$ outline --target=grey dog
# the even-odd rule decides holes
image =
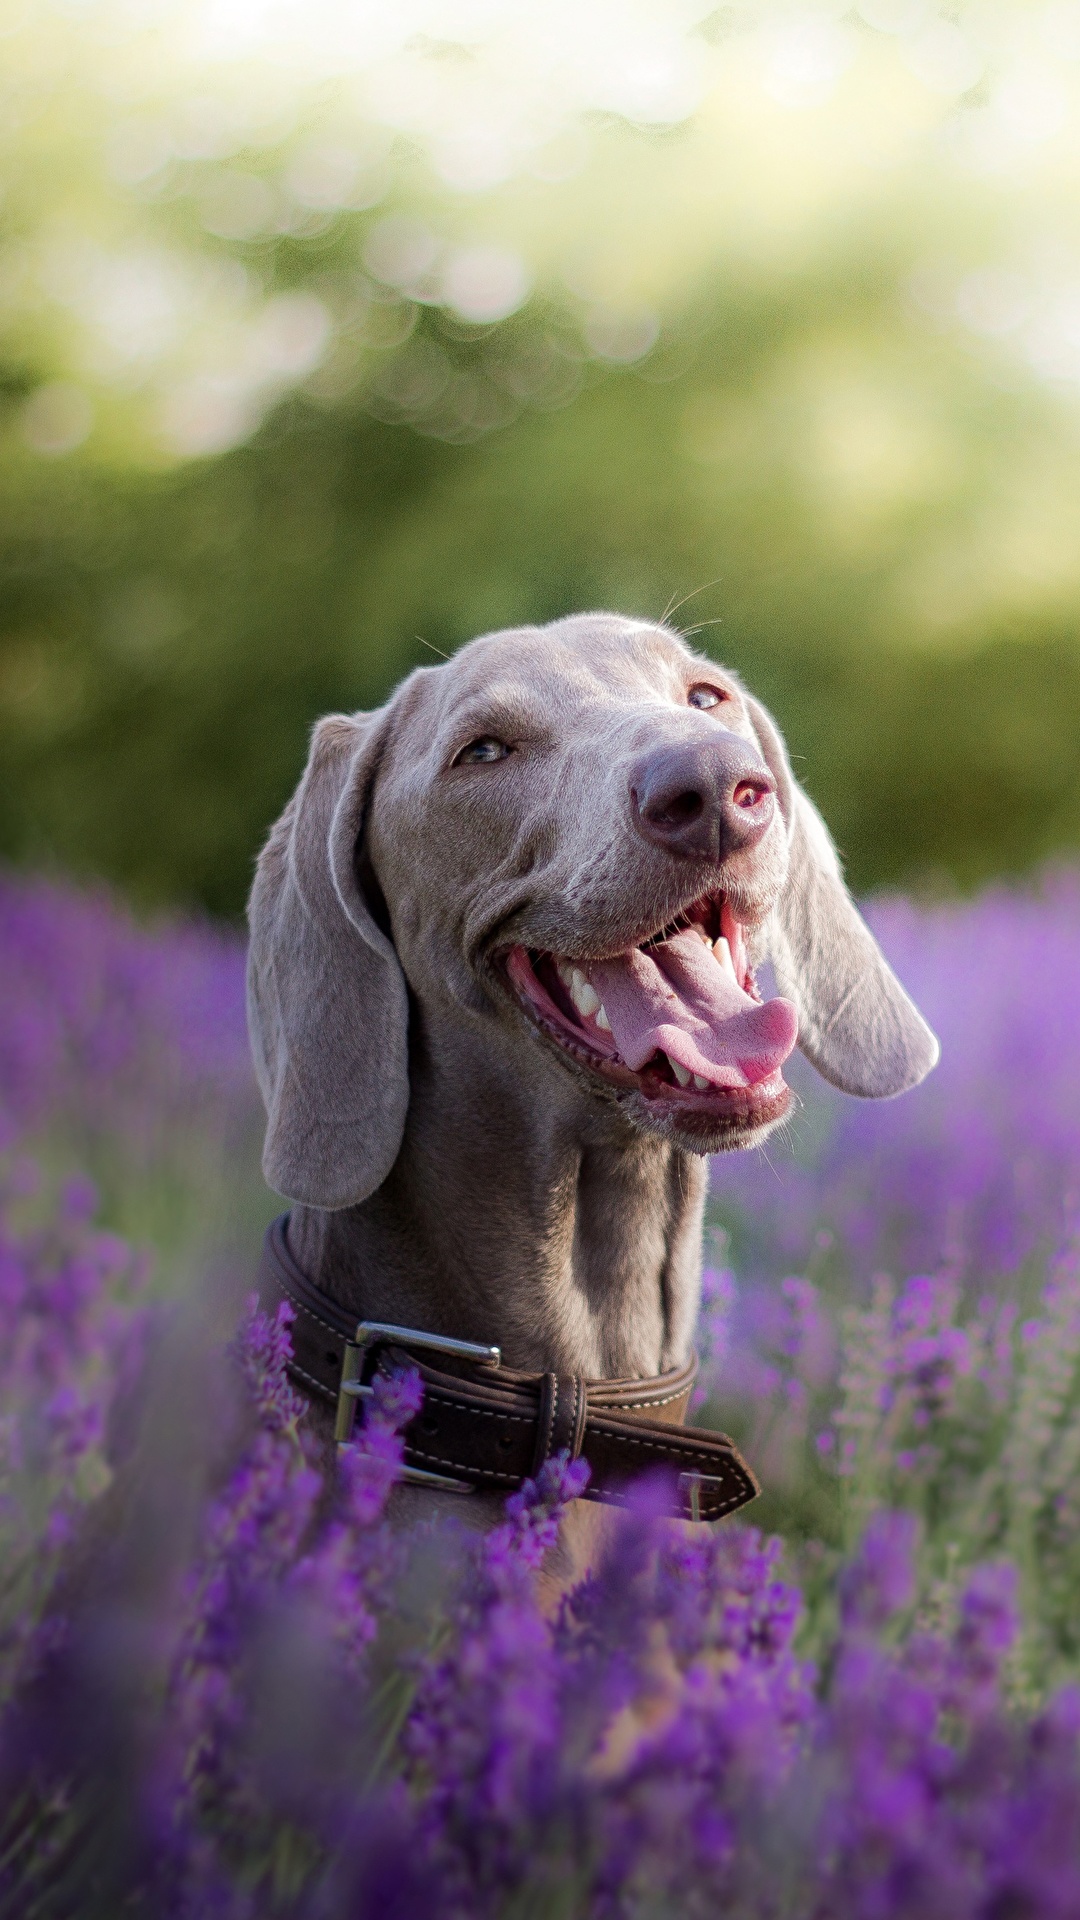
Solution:
[[[288,1249],[312,1282],[355,1315],[499,1345],[511,1366],[601,1379],[654,1375],[687,1359],[698,1314],[706,1154],[760,1144],[792,1100],[780,1069],[796,1044],[828,1081],[852,1094],[886,1098],[916,1085],[937,1061],[937,1041],[890,969],[848,894],[826,826],[793,778],[778,727],[733,674],[694,652],[668,627],[608,614],[591,614],[479,637],[444,664],[415,670],[378,712],[324,718],[315,728],[307,769],[260,858],[250,906],[249,1019],[257,1071],[269,1117],[263,1166],[270,1185],[292,1202]],[[763,1001],[755,971],[768,958],[780,992]]]

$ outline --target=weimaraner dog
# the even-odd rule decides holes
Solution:
[[[794,781],[776,724],[733,674],[694,652],[668,627],[605,613],[482,636],[443,664],[413,671],[379,712],[327,717],[316,726],[306,773],[262,853],[250,904],[249,1027],[269,1120],[263,1166],[270,1185],[293,1203],[278,1244],[283,1262],[349,1321],[382,1322],[501,1349],[506,1380],[547,1377],[574,1399],[570,1427],[547,1400],[548,1434],[582,1445],[584,1388],[602,1410],[604,1382],[686,1379],[698,1306],[707,1154],[761,1144],[790,1106],[781,1067],[797,1044],[828,1081],[852,1094],[886,1098],[916,1085],[936,1062],[938,1045],[853,906],[822,818]],[[754,969],[771,959],[779,996],[762,1000]],[[313,1336],[335,1316],[314,1307]]]

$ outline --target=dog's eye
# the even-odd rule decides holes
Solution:
[[[471,742],[458,753],[453,765],[469,764],[490,764],[506,758],[511,750],[507,744],[492,736],[485,736]]]
[[[728,699],[729,695],[723,690],[704,684],[699,684],[690,689],[687,697],[689,706],[701,710],[706,710],[717,706]]]

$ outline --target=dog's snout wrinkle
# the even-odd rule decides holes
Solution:
[[[677,855],[721,862],[735,854],[751,850],[767,831],[774,814],[776,781],[750,744],[734,734],[725,734],[709,741],[689,742],[655,748],[638,761],[630,775],[631,810],[635,825],[645,838]]]

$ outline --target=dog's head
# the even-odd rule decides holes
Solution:
[[[379,712],[320,721],[304,778],[263,851],[251,900],[250,1029],[269,1120],[264,1166],[270,1184],[291,1198],[332,1209],[360,1202],[383,1182],[400,1148],[409,1098],[407,1039],[410,995],[434,1030],[441,1015],[549,1054],[589,1099],[617,1103],[633,1124],[701,1153],[758,1143],[791,1101],[780,1069],[796,1043],[826,1078],[855,1095],[890,1096],[918,1083],[937,1060],[936,1040],[890,970],[846,890],[826,827],[793,778],[776,725],[733,675],[696,654],[664,627],[593,614],[477,639],[444,665],[416,671]],[[763,1001],[754,968],[771,958],[780,995]]]

